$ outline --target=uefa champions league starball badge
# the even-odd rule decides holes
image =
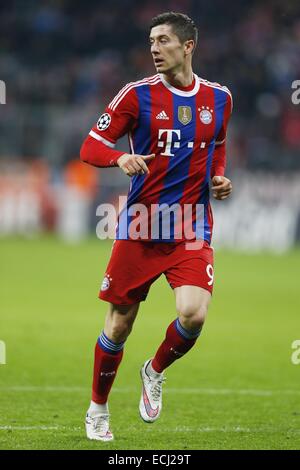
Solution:
[[[209,124],[211,123],[213,118],[212,115],[213,110],[206,107],[202,106],[202,108],[199,115],[200,119],[203,124]]]
[[[111,122],[111,118],[110,114],[106,113],[102,114],[97,122],[97,128],[99,131],[103,131],[107,129],[109,126]]]

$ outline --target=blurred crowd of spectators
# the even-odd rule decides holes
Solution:
[[[148,45],[148,26],[152,17],[161,12],[170,10],[187,12],[199,26],[199,42],[194,58],[194,70],[200,76],[226,85],[232,90],[235,105],[230,134],[230,168],[258,168],[276,170],[300,168],[300,107],[291,102],[292,82],[300,78],[300,15],[299,0],[284,2],[280,0],[243,0],[231,3],[224,0],[161,0],[112,0],[108,2],[99,0],[82,1],[76,0],[14,0],[0,3],[0,79],[5,81],[7,86],[7,104],[0,108],[0,133],[2,137],[0,156],[43,156],[56,165],[76,157],[82,140],[106,104],[124,84],[155,73]]]

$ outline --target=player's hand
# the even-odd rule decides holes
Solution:
[[[218,200],[222,200],[225,199],[231,194],[232,190],[232,185],[231,181],[227,178],[223,176],[214,176],[212,179],[212,187],[213,197]]]
[[[117,161],[118,166],[123,170],[126,175],[130,176],[146,174],[150,173],[149,169],[146,163],[150,161],[155,157],[155,154],[147,155],[146,156],[134,154],[122,154]]]

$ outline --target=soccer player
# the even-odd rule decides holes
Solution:
[[[197,28],[189,17],[180,13],[168,12],[154,17],[150,26],[150,48],[157,74],[128,84],[113,99],[90,132],[81,149],[81,160],[97,167],[119,167],[131,180],[126,207],[120,214],[111,256],[99,295],[101,299],[109,302],[104,328],[96,342],[92,394],[92,400],[86,416],[86,432],[89,439],[108,441],[114,439],[109,424],[108,396],[122,358],[125,341],[130,333],[141,302],[145,300],[152,284],[163,272],[175,294],[177,316],[167,329],[165,338],[151,359],[147,360],[141,368],[142,391],[139,408],[141,418],[149,424],[159,417],[162,407],[162,387],[165,369],[188,352],[196,342],[204,323],[213,288],[213,251],[211,244],[213,221],[209,198],[209,186],[211,181],[213,196],[219,200],[227,199],[232,190],[231,181],[225,177],[225,144],[227,124],[232,110],[232,99],[228,88],[201,78],[192,71],[192,58],[197,42]],[[181,208],[192,207],[189,218],[195,237],[187,237],[176,229],[184,222],[179,218],[170,220],[168,237],[159,227],[158,233],[153,228],[152,207],[173,207],[174,203]],[[114,149],[116,141],[125,134],[129,134],[130,154]],[[136,204],[147,209],[140,221],[140,237],[136,236],[138,223],[132,231],[137,214],[133,209]],[[203,230],[197,228],[197,204],[202,207]],[[159,216],[160,224],[166,220],[162,211]]]

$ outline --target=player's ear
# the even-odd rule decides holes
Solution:
[[[195,43],[193,39],[192,39],[185,41],[184,47],[185,53],[186,55],[194,53],[193,52],[195,47]]]

